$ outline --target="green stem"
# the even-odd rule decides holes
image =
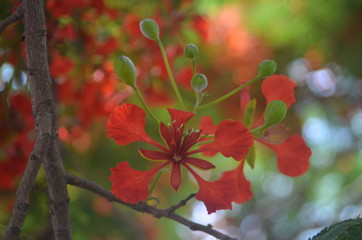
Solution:
[[[158,120],[158,118],[154,115],[146,104],[140,92],[136,86],[132,88],[135,90],[135,91],[141,103],[147,112],[157,123],[158,124],[160,124],[160,120]]]
[[[157,42],[160,48],[161,52],[165,65],[170,81],[174,91],[177,97],[179,102],[180,102],[181,107],[185,109],[184,103],[175,81],[170,67],[166,53],[166,52],[162,43],[161,40],[158,40]]]
[[[269,127],[270,126],[265,125],[261,125],[263,126],[260,126],[254,129],[251,129],[250,132],[254,134],[255,133],[257,133],[263,131]]]
[[[216,104],[221,102],[235,94],[242,90],[244,88],[250,85],[256,81],[264,77],[260,76],[258,76],[256,77],[244,84],[233,90],[221,97],[213,101],[206,104],[202,105],[198,107],[200,109],[208,107]]]
[[[195,92],[195,95],[196,101],[195,105],[193,109],[193,113],[196,113],[199,106],[202,100],[202,94],[197,92]]]
[[[193,74],[194,76],[196,73],[196,62],[193,58],[192,60]]]
[[[159,180],[162,173],[162,170],[160,170],[157,175],[150,188],[150,191],[149,196],[151,196],[156,185]]]

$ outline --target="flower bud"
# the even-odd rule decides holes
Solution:
[[[274,100],[268,104],[264,113],[264,123],[266,126],[270,126],[275,125],[281,122],[285,117],[287,113],[287,105],[282,101],[278,100]]]
[[[198,54],[198,47],[195,45],[191,43],[190,43],[186,45],[184,49],[184,55],[189,58],[194,60],[195,59],[197,58]]]
[[[191,80],[191,85],[194,91],[200,93],[207,87],[208,83],[208,81],[205,75],[203,74],[198,74],[198,73],[194,75]]]
[[[155,41],[159,40],[159,29],[158,25],[154,20],[150,19],[144,19],[140,22],[139,26],[142,33],[145,37]]]
[[[135,67],[131,59],[126,56],[122,55],[116,59],[114,63],[114,70],[117,75],[120,79],[122,81],[126,84],[132,87],[135,87],[136,79],[136,72]]]
[[[272,60],[264,60],[259,64],[258,71],[258,76],[262,77],[266,77],[273,74],[276,70],[277,66],[276,62]]]

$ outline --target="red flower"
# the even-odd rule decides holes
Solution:
[[[110,178],[112,182],[112,193],[123,201],[133,203],[146,200],[149,194],[148,188],[148,184],[151,179],[159,170],[168,165],[171,165],[171,186],[176,192],[181,184],[181,166],[185,167],[195,178],[199,185],[199,191],[196,196],[197,200],[202,200],[210,213],[220,209],[231,209],[231,203],[238,197],[233,186],[228,185],[228,176],[214,182],[209,182],[201,178],[191,167],[195,167],[206,171],[216,167],[207,161],[191,156],[194,154],[206,151],[216,151],[222,153],[226,158],[230,156],[237,160],[241,160],[247,154],[249,147],[253,145],[252,135],[241,122],[225,120],[220,123],[216,130],[216,134],[212,143],[205,144],[198,149],[194,149],[195,144],[201,143],[205,136],[202,130],[185,129],[187,123],[194,114],[189,112],[173,109],[168,109],[172,122],[167,125],[161,123],[159,131],[165,145],[161,145],[149,137],[145,131],[145,119],[146,115],[144,110],[132,104],[125,104],[115,108],[111,115],[107,126],[108,136],[115,139],[118,144],[125,145],[135,141],[142,141],[151,144],[157,148],[157,151],[151,150],[139,149],[140,153],[146,158],[150,160],[162,162],[159,166],[144,172],[130,168],[127,162],[119,163],[116,167],[112,169],[112,174]]]
[[[262,136],[254,137],[255,140],[265,145],[274,151],[277,156],[278,166],[280,172],[288,176],[295,177],[303,174],[309,169],[309,159],[312,153],[310,149],[306,144],[302,137],[298,135],[293,135],[289,137],[281,143],[276,143],[268,139],[274,134],[268,131],[268,128]],[[261,87],[262,92],[268,103],[274,100],[280,100],[286,103],[287,107],[289,107],[295,102],[294,91],[295,83],[284,75],[273,75],[264,80]],[[203,117],[201,121],[200,127],[211,134],[217,134],[216,128],[210,117]],[[253,124],[253,129],[261,125],[263,120],[263,116]],[[204,155],[211,156],[217,153],[214,151],[209,151],[204,153]],[[251,99],[247,96],[242,96],[242,100]],[[246,103],[242,101],[242,111],[246,104]],[[234,138],[233,135],[229,135],[230,140]],[[237,183],[243,179],[236,179]],[[245,90],[242,94],[248,94]]]
[[[312,153],[308,146],[305,143],[302,137],[298,135],[293,135],[288,138],[282,143],[275,143],[269,140],[268,139],[270,134],[267,129],[263,136],[255,137],[256,140],[272,149],[277,154],[278,167],[280,172],[288,176],[295,177],[303,174],[309,169],[309,159]],[[279,100],[285,102],[288,108],[295,102],[294,91],[295,83],[287,77],[283,75],[272,75],[263,81],[261,88],[262,93],[266,99],[267,104],[274,100]],[[260,119],[253,127],[257,127],[261,122]]]

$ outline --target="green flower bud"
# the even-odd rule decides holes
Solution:
[[[191,43],[190,43],[186,45],[184,49],[184,55],[189,58],[194,60],[195,59],[197,58],[198,54],[198,47],[195,45]]]
[[[264,60],[259,64],[258,71],[258,76],[262,77],[266,77],[273,74],[276,70],[277,69],[277,65],[275,61],[271,60]]]
[[[281,122],[285,117],[287,113],[287,105],[282,101],[278,100],[274,100],[268,104],[264,113],[264,123],[266,126],[270,126],[275,125]]]
[[[140,22],[139,26],[142,33],[146,38],[157,41],[159,40],[159,29],[158,25],[154,20],[150,19],[144,19]]]
[[[194,75],[191,80],[191,85],[194,90],[195,91],[199,93],[200,93],[207,87],[208,83],[208,81],[205,75],[203,74],[198,74],[198,73]]]
[[[114,70],[117,75],[120,79],[122,81],[126,84],[134,88],[136,83],[136,72],[135,67],[131,59],[126,56],[122,55],[116,59],[114,63]]]

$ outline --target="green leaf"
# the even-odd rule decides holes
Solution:
[[[362,239],[362,220],[361,218],[357,218],[355,219],[351,219],[340,222],[325,228],[320,232],[312,238],[307,239],[310,240],[358,240]]]

